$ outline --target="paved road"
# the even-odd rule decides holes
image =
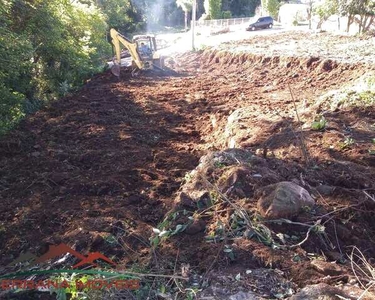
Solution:
[[[201,34],[199,34],[199,27],[195,40],[195,48],[200,49],[207,47],[214,47],[226,42],[235,41],[246,39],[250,38],[254,36],[265,36],[279,33],[281,32],[291,30],[288,27],[276,26],[274,28],[254,31],[246,31],[247,23],[242,25],[238,25],[234,28],[232,25],[231,29],[232,31],[227,33],[215,35],[211,35],[207,32],[201,31]],[[192,46],[192,36],[190,31],[186,33],[168,34],[159,35],[158,38],[162,39],[171,45],[170,47],[161,50],[162,53],[166,55],[170,55],[174,53],[179,53],[191,50]]]

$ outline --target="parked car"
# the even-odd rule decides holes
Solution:
[[[268,16],[264,17],[260,17],[256,22],[249,25],[246,29],[248,31],[253,31],[259,29],[271,28],[273,27],[273,23],[274,21],[272,17]]]

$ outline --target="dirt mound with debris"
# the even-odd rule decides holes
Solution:
[[[339,186],[321,185],[331,182],[336,175],[332,172],[321,172],[317,169],[304,167],[297,163],[290,163],[274,158],[265,159],[246,150],[232,149],[211,153],[201,158],[199,166],[187,176],[187,181],[182,187],[177,197],[174,209],[168,214],[172,218],[162,224],[164,229],[173,229],[179,226],[186,226],[185,235],[174,237],[176,245],[185,245],[180,254],[186,257],[186,262],[196,261],[197,266],[202,270],[208,270],[214,258],[223,268],[228,264],[236,266],[239,273],[256,267],[266,266],[288,271],[289,276],[300,286],[319,282],[326,271],[316,270],[309,262],[321,257],[328,261],[341,262],[343,270],[335,278],[327,279],[330,283],[343,280],[348,283],[350,266],[344,251],[355,245],[360,249],[367,249],[367,255],[371,256],[375,255],[371,243],[365,237],[365,231],[374,229],[371,216],[375,207],[374,203],[359,189],[349,189]],[[301,213],[287,221],[281,217],[271,222],[262,218],[257,207],[260,198],[259,191],[281,181],[289,181],[305,187],[318,203],[312,207],[304,207]],[[213,248],[198,255],[192,248],[205,249],[206,243],[211,243]],[[341,168],[341,172],[353,175],[358,172],[347,166]],[[358,209],[360,213],[359,219],[347,219],[349,215]],[[375,185],[369,182],[369,190],[373,190]],[[167,249],[175,249],[167,241]],[[315,232],[310,237],[310,227]]]
[[[98,251],[115,260],[119,265],[128,267],[138,264],[153,270],[172,272],[184,264],[190,264],[189,272],[201,290],[218,272],[226,270],[226,276],[241,275],[235,280],[240,287],[232,293],[241,293],[249,282],[245,275],[258,274],[257,269],[272,268],[277,273],[274,288],[254,292],[263,297],[286,297],[308,284],[329,283],[359,284],[352,272],[347,255],[354,244],[367,257],[374,256],[374,187],[375,170],[373,146],[375,116],[372,107],[346,108],[324,113],[327,124],[319,131],[309,126],[315,117],[311,108],[315,99],[329,91],[362,76],[375,67],[362,64],[351,65],[314,58],[269,57],[209,50],[177,57],[172,66],[180,74],[174,77],[144,74],[134,78],[125,73],[119,81],[108,72],[91,79],[79,92],[60,100],[25,120],[21,126],[0,141],[0,198],[0,217],[1,265],[7,265],[22,252],[44,253],[49,244],[66,243],[80,252]],[[280,181],[290,181],[306,189],[315,199],[316,205],[301,212],[290,221],[266,222],[257,214],[257,190]],[[312,264],[315,259],[340,267],[340,272],[323,271]],[[295,107],[303,113],[301,124],[296,118]],[[360,280],[364,283],[370,279],[362,274]],[[284,288],[276,289],[278,281]]]

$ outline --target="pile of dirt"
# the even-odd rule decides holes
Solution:
[[[180,251],[180,256],[185,258],[185,262],[196,265],[201,272],[210,268],[213,260],[217,260],[217,264],[227,268],[229,264],[236,267],[237,271],[242,273],[249,269],[261,267],[272,267],[287,271],[288,277],[300,286],[328,280],[310,266],[310,261],[320,257],[333,262],[340,261],[344,270],[330,282],[349,280],[350,266],[344,251],[354,245],[361,249],[367,249],[367,256],[375,256],[374,248],[366,233],[375,231],[371,216],[375,207],[374,203],[360,190],[328,185],[336,176],[333,172],[316,170],[304,167],[295,162],[291,163],[275,158],[265,159],[246,150],[233,149],[211,153],[201,158],[201,162],[195,170],[189,174],[187,182],[183,185],[176,199],[175,208],[167,215],[176,215],[165,229],[176,228],[180,225],[187,225],[185,235],[173,237],[171,242],[165,241],[165,251],[174,250],[176,245],[184,245]],[[291,219],[291,223],[280,220],[269,223],[260,216],[257,207],[260,189],[282,181],[289,181],[305,187],[315,199],[317,204]],[[323,232],[317,231],[302,244],[298,251],[291,245],[303,241],[310,227],[318,223],[324,225]],[[252,221],[250,232],[244,217],[235,207],[239,207],[246,211]],[[357,173],[348,166],[342,166],[341,171],[352,175]],[[223,244],[233,253],[233,257],[228,256]],[[204,249],[203,253],[197,254],[193,249]],[[206,250],[208,242],[216,246]],[[367,189],[373,190],[375,186],[372,182]],[[357,216],[350,217],[353,213]],[[183,214],[175,214],[183,211]]]
[[[187,256],[186,262],[195,263],[201,271],[210,267],[213,260],[227,270],[230,264],[240,275],[253,268],[270,266],[286,270],[287,277],[300,286],[322,282],[333,284],[337,282],[350,282],[352,271],[347,259],[353,246],[366,250],[366,257],[375,256],[371,234],[375,229],[371,216],[375,208],[372,196],[374,189],[375,163],[373,138],[375,134],[374,122],[375,116],[372,107],[347,107],[323,112],[325,125],[318,130],[312,125],[319,112],[313,101],[339,83],[347,83],[374,69],[371,65],[360,64],[352,65],[312,58],[305,60],[294,58],[270,58],[248,54],[235,54],[225,51],[206,51],[184,56],[184,70],[197,67],[197,61],[201,61],[198,72],[201,77],[209,76],[220,82],[226,80],[226,90],[218,90],[222,96],[217,107],[206,121],[204,129],[208,149],[223,150],[203,157],[199,166],[188,176],[189,182],[185,183],[176,199],[177,205],[173,211],[187,210],[199,219],[192,222],[185,216],[176,219],[169,225],[188,224],[187,229],[194,227],[195,236],[173,237],[175,245],[193,245],[182,252]],[[235,211],[224,199],[231,199],[257,220],[256,193],[259,188],[285,180],[296,182],[313,194],[317,202],[315,208],[293,220],[297,225],[267,226],[276,241],[278,236],[299,236],[302,241],[308,229],[299,225],[320,220],[324,225],[324,237],[312,236],[301,246],[300,252],[270,249],[270,244],[261,246],[248,241],[245,230],[238,236],[217,237],[217,232],[225,224],[232,229]],[[317,258],[330,262],[340,262],[346,270],[332,278],[327,278],[310,266],[310,261]],[[213,248],[217,251],[205,249],[206,241],[212,237],[215,245],[225,244],[226,248]],[[217,90],[204,85],[202,94],[216,98]],[[193,250],[200,243],[199,249],[204,249],[204,254],[197,256]],[[225,249],[239,256],[233,260],[229,259]],[[252,89],[252,95],[246,89],[250,81],[257,89]],[[296,108],[300,115],[301,124],[297,121]],[[248,151],[246,155],[237,151]],[[260,73],[262,80],[257,80]]]

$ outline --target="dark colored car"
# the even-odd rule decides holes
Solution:
[[[264,17],[260,17],[256,22],[249,25],[246,29],[248,31],[253,31],[259,29],[272,28],[273,26],[273,21],[274,21],[272,17],[268,16]]]

